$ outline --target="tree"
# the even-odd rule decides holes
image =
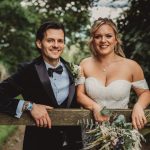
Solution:
[[[42,1],[42,3],[41,4],[41,0],[25,0],[26,2],[31,3],[32,3],[32,5],[36,7],[36,9],[43,17],[42,16],[42,21],[51,20],[58,20],[64,24],[66,28],[67,44],[71,45],[81,41],[84,39],[84,34],[87,34],[87,27],[90,23],[89,18],[90,18],[89,7],[91,7],[95,1],[91,0],[64,0],[66,1],[54,0]],[[82,36],[79,35],[82,34]]]
[[[26,0],[26,2],[31,3],[36,6],[37,11],[43,15],[43,21],[49,20],[58,20],[64,24],[66,29],[66,47],[64,55],[65,58],[76,63],[79,63],[81,59],[89,55],[90,52],[87,48],[87,43],[86,41],[89,34],[89,30],[90,20],[91,15],[89,9],[99,0],[64,0],[66,1],[54,0],[44,1],[42,4],[40,0],[35,0],[29,1],[31,0]],[[74,57],[71,56],[74,55]]]
[[[32,7],[28,8],[22,7],[20,1],[12,0],[4,0],[0,2],[0,31],[1,29],[0,36],[0,60],[4,62],[4,64],[8,66],[9,71],[10,71],[14,70],[19,62],[27,60],[30,60],[36,52],[35,50],[34,52],[35,47],[33,42],[34,40],[35,30],[39,24],[40,22],[40,16],[37,15]]]
[[[67,44],[66,52],[67,56],[72,44],[76,45],[74,51],[78,46],[78,49],[83,49],[85,44],[84,41],[87,34],[87,27],[90,23],[89,20],[90,16],[88,8],[92,5],[94,1],[90,0],[76,0],[72,1],[68,0],[63,1],[57,0],[42,0],[44,1],[38,0],[2,0],[0,3],[0,30],[2,31],[0,34],[1,41],[0,42],[0,59],[6,64],[10,71],[15,71],[16,67],[19,62],[26,61],[30,60],[33,56],[37,55],[36,51],[33,51],[36,49],[34,44],[35,38],[35,33],[38,27],[42,22],[50,20],[58,20],[64,24],[66,29],[66,46]]]
[[[122,14],[118,19],[117,21],[120,32],[121,34],[122,32],[122,39],[124,43],[124,47],[126,55],[126,56],[135,60],[141,65],[144,70],[146,79],[147,79],[149,85],[150,87],[150,77],[149,79],[150,73],[149,69],[150,67],[150,60],[149,62],[150,54],[150,25],[149,27],[150,21],[150,10],[149,12],[150,5],[150,1],[148,0],[129,0],[130,8],[125,11]]]

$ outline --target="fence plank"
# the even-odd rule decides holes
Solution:
[[[65,126],[65,125],[69,126],[78,125],[77,123],[79,120],[88,119],[93,119],[92,113],[88,110],[84,109],[53,109],[53,110],[48,112],[52,120],[52,125],[55,126]],[[13,117],[6,114],[0,113],[0,125],[35,125],[34,121],[30,115],[29,113],[24,113],[20,119],[16,118]],[[127,120],[127,121],[131,121],[131,114],[132,110],[130,109],[123,109],[117,110],[111,109],[112,112],[118,114],[124,114]],[[148,123],[150,123],[150,109],[146,109],[145,112],[147,116],[148,114]]]

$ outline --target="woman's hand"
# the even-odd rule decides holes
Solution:
[[[44,105],[38,104],[33,103],[33,107],[31,111],[29,112],[31,112],[31,116],[33,117],[35,121],[37,126],[40,127],[46,127],[51,128],[51,120],[48,114],[47,110],[52,110],[52,107]]]
[[[96,103],[93,107],[93,113],[95,121],[99,122],[108,121],[109,120],[109,116],[105,115],[103,115],[100,113],[103,108],[103,107],[97,104]]]
[[[140,129],[144,128],[144,126],[147,122],[147,120],[144,113],[144,109],[142,107],[139,103],[136,103],[133,108],[132,117],[132,123],[134,128],[136,129]]]

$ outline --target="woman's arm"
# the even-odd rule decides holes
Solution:
[[[143,90],[135,89],[136,94],[137,92],[138,98],[138,99],[136,103],[133,108],[132,117],[132,121],[134,128],[139,129],[143,128],[144,126],[147,122],[147,120],[144,113],[144,109],[150,104],[150,91],[148,90]]]
[[[87,109],[91,110],[93,113],[95,120],[99,122],[108,120],[108,116],[104,116],[100,115],[100,112],[103,108],[103,106],[97,103],[88,96],[86,95],[84,83],[80,84],[77,86],[77,100],[80,105]],[[81,67],[81,73],[80,73],[83,78],[85,76],[84,72],[84,68],[82,64]]]
[[[133,73],[133,83],[135,83],[137,84],[133,84],[133,88],[136,93],[138,97],[138,99],[136,103],[133,108],[132,117],[132,121],[134,128],[139,129],[143,128],[144,126],[147,122],[147,120],[144,113],[144,109],[150,104],[150,92],[146,84],[148,84],[143,80],[145,80],[144,77],[143,71],[141,67],[136,63],[134,64],[133,65],[133,69],[132,67]],[[140,83],[140,84],[138,83],[139,81]]]
[[[103,108],[103,106],[97,103],[86,95],[84,89],[84,85],[82,84],[80,85],[78,85],[77,90],[77,100],[80,105],[81,103],[81,107],[82,105],[83,107],[92,111],[95,119],[98,123],[99,122],[105,121],[109,119],[109,116],[104,116],[100,114],[100,112]]]

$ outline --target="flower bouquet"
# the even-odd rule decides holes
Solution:
[[[90,122],[89,124],[89,121],[86,125],[85,132],[84,138],[85,136],[84,143],[85,147],[84,150],[90,150],[94,148],[97,150],[140,150],[141,148],[141,140],[145,141],[145,140],[142,134],[137,130],[132,128],[132,124],[126,122],[125,117],[124,115],[115,115],[111,114],[110,116],[110,120],[105,122],[94,124]],[[107,112],[108,114],[108,110],[104,109],[103,109],[101,113],[106,115]]]

